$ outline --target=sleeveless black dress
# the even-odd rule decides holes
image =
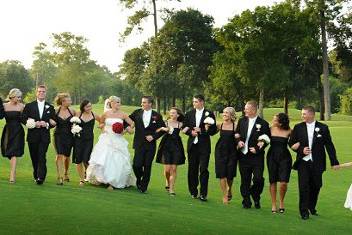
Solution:
[[[275,136],[272,136],[271,139],[270,147],[268,151],[267,158],[267,164],[269,176],[269,183],[282,182],[289,182],[290,175],[292,166],[292,158],[290,153],[288,149],[288,138]]]
[[[60,111],[60,107],[58,111],[56,114],[56,126],[54,134],[54,142],[56,151],[58,155],[63,155],[69,157],[71,154],[71,149],[72,151],[74,141],[73,140],[73,134],[71,133],[71,129],[72,125],[70,121],[70,120],[73,116],[70,110],[68,109],[70,115],[67,119],[62,119],[59,115]]]
[[[82,113],[80,116],[81,123],[79,124],[82,128],[82,130],[80,134],[80,136],[75,136],[74,139],[74,145],[72,162],[76,164],[84,163],[87,164],[90,159],[90,156],[93,148],[94,138],[94,133],[95,117],[93,113],[92,112],[92,116],[93,118],[89,121],[86,122],[81,119]]]
[[[167,165],[181,165],[185,163],[185,156],[183,144],[180,136],[179,135],[181,130],[179,126],[175,128],[172,134],[166,133],[161,140],[158,149],[157,155],[156,162],[159,163]]]
[[[220,131],[220,138],[219,138],[215,148],[215,166],[216,178],[223,178],[232,179],[236,176],[237,170],[237,153],[235,137],[235,123],[232,130],[223,130],[222,128],[223,124],[221,124]]]
[[[3,129],[1,140],[1,150],[3,157],[5,157],[11,159],[12,156],[21,157],[24,153],[24,147],[25,135],[24,130],[21,123],[22,115],[23,114],[19,111],[5,111],[4,114],[6,121],[6,123]]]

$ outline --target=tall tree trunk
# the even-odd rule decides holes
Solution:
[[[284,113],[288,115],[288,105],[289,103],[287,94],[285,91],[284,100]]]
[[[164,97],[164,101],[163,112],[164,116],[166,114],[167,106],[168,106],[167,97]]]
[[[320,10],[320,25],[322,37],[322,49],[323,69],[323,76],[322,83],[323,81],[324,99],[324,108],[325,110],[324,114],[325,120],[330,120],[331,118],[331,108],[330,93],[329,74],[329,70],[328,66],[329,66],[328,62],[327,43],[326,23],[325,14],[324,10]]]
[[[157,22],[157,13],[156,4],[156,0],[152,0],[153,6],[153,10],[154,14],[153,12],[154,20],[154,24],[155,36],[157,36],[158,29]]]
[[[182,108],[183,112],[186,112],[186,98],[187,97],[183,96],[182,101]]]
[[[160,108],[161,104],[160,101],[160,97],[156,97],[156,109],[159,114],[160,112],[161,106]]]
[[[264,118],[263,110],[264,108],[264,90],[262,87],[260,90],[259,98],[259,102],[258,115],[262,118]]]
[[[175,107],[176,105],[176,98],[177,97],[173,96],[172,101],[172,106]]]
[[[323,121],[325,120],[325,116],[324,115],[325,111],[324,100],[324,92],[321,81],[320,80],[319,78],[318,83],[318,87],[320,103],[320,120]]]

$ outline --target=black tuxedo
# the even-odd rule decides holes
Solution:
[[[269,125],[266,121],[259,117],[258,116],[250,134],[248,142],[248,152],[245,154],[239,149],[239,166],[241,177],[241,186],[240,188],[243,199],[243,205],[247,207],[251,207],[251,202],[250,195],[256,203],[260,201],[260,196],[263,190],[264,184],[264,179],[263,175],[264,167],[264,159],[266,143],[262,148],[258,148],[258,140],[259,136],[264,135],[271,136]],[[239,119],[236,131],[240,136],[240,141],[246,142],[247,134],[249,126],[249,120],[246,116]],[[252,146],[257,150],[255,154],[249,151]],[[254,183],[251,186],[251,181]]]
[[[3,119],[5,114],[4,112],[4,108],[2,99],[0,97],[0,119]]]
[[[48,128],[38,128],[28,129],[27,138],[33,169],[33,177],[42,181],[44,181],[46,176],[47,169],[46,168],[46,154],[50,140],[50,128],[53,128],[49,123],[49,119],[55,119],[55,111],[53,106],[46,102],[45,103],[43,113],[41,119],[40,117],[37,100],[26,105],[23,111],[23,122],[25,123],[30,118],[36,121],[44,121],[49,124]]]
[[[302,158],[306,157],[303,152],[304,148],[309,146],[307,127],[305,121],[294,126],[289,143],[290,147],[299,141],[300,147],[296,150],[297,154],[296,160],[293,166],[293,169],[298,170],[299,190],[299,206],[301,215],[308,215],[308,209],[314,214],[320,189],[322,186],[322,175],[326,168],[326,150],[329,156],[332,167],[333,165],[340,165],[336,157],[336,151],[333,142],[332,143],[330,132],[328,126],[320,122],[316,121],[313,134],[313,139],[311,151],[312,151],[312,161],[306,161]]]
[[[135,132],[133,142],[133,146],[135,153],[133,161],[133,169],[137,179],[137,187],[144,192],[146,191],[150,180],[151,170],[153,160],[155,155],[156,149],[156,143],[157,139],[163,135],[163,132],[156,132],[156,130],[162,127],[165,127],[165,124],[163,120],[162,115],[157,112],[153,110],[151,116],[149,126],[145,127],[143,120],[143,109],[138,109],[133,112],[129,117],[134,121],[135,125]],[[153,136],[153,141],[149,142],[145,138],[149,135]]]
[[[200,122],[199,129],[200,127],[201,131],[198,135],[198,143],[194,144],[195,137],[192,136],[191,133],[194,127],[196,127],[196,110],[194,109],[186,113],[184,123],[184,128],[188,127],[190,129],[185,133],[189,136],[187,144],[188,162],[189,160],[188,171],[188,182],[189,192],[194,196],[198,196],[198,185],[200,180],[200,195],[206,198],[208,190],[208,184],[209,174],[208,167],[211,150],[211,145],[210,136],[215,135],[217,131],[216,123],[209,127],[208,131],[206,131],[204,121],[206,117],[211,117],[216,121],[214,114],[210,110],[204,109]]]

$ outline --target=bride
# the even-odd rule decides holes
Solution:
[[[103,132],[99,137],[97,144],[94,146],[87,170],[87,178],[90,183],[95,184],[107,184],[109,185],[108,189],[119,188],[124,188],[135,184],[135,179],[132,172],[132,167],[130,161],[130,155],[128,149],[128,143],[122,134],[118,134],[114,132],[112,126],[117,122],[123,124],[124,121],[128,123],[130,127],[126,128],[127,132],[132,133],[134,124],[132,120],[128,116],[128,115],[120,111],[121,102],[119,97],[111,96],[108,100],[107,105],[109,106],[101,117],[100,121]]]

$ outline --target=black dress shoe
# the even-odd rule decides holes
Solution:
[[[206,202],[207,200],[206,196],[201,195],[199,198],[201,201]]]
[[[302,220],[308,220],[309,218],[309,214],[305,214],[301,215]]]
[[[260,209],[261,208],[260,201],[256,201],[255,203],[254,201],[254,205],[256,209]]]
[[[245,204],[244,204],[241,206],[245,209],[250,209],[251,207],[251,205]]]
[[[191,198],[194,199],[198,199],[198,196],[196,195],[191,195]]]
[[[42,179],[38,178],[36,181],[37,185],[42,185],[44,181]]]
[[[318,216],[317,210],[310,210],[311,215]]]

